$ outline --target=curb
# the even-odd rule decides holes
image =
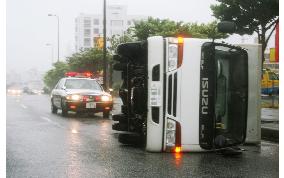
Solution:
[[[275,142],[279,142],[279,130],[277,129],[275,129],[267,127],[261,127],[261,139],[270,141]]]

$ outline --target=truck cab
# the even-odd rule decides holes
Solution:
[[[240,47],[222,43],[216,43],[209,39],[179,38],[170,37],[166,38],[158,36],[148,38],[147,41],[132,43],[125,43],[118,46],[117,50],[117,54],[114,58],[117,62],[114,66],[114,70],[122,71],[122,76],[123,82],[119,93],[123,103],[120,114],[112,116],[115,122],[112,130],[124,131],[128,133],[134,133],[140,136],[141,142],[144,142],[145,150],[153,152],[181,152],[215,150],[237,145],[243,143],[246,137],[247,121],[248,95],[248,56],[247,51]]]

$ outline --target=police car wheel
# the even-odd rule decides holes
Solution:
[[[76,115],[80,116],[84,114],[84,112],[80,111],[76,111]]]
[[[89,112],[87,113],[89,117],[94,117],[95,116],[93,112]]]
[[[51,103],[51,112],[55,114],[56,114],[58,109],[55,107],[53,103]]]
[[[105,118],[109,118],[110,112],[111,111],[103,111],[103,117]]]
[[[63,117],[67,116],[68,112],[66,109],[62,108],[62,116],[65,116]]]
[[[62,115],[63,117],[67,116],[68,112],[68,109],[67,111],[66,106],[63,101],[61,101],[61,105]]]

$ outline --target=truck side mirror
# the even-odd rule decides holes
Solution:
[[[218,22],[217,27],[218,31],[222,33],[233,33],[235,32],[237,28],[235,23],[233,22],[227,21],[223,21],[219,23]]]

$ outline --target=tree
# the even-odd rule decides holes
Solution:
[[[140,21],[135,23],[134,27],[130,28],[130,32],[132,33],[133,37],[135,37],[139,40],[146,40],[148,37],[157,35],[165,37],[174,37],[181,36],[185,37],[204,38],[223,38],[227,37],[227,35],[222,33],[217,32],[217,22],[215,21],[211,23],[207,24],[187,23],[181,22],[177,22],[167,19],[163,19],[163,20],[156,18],[149,17],[147,21]]]
[[[100,74],[103,68],[103,50],[99,49],[92,48],[87,50],[78,52],[73,54],[69,57],[67,57],[67,62],[58,62],[53,64],[54,68],[45,73],[44,80],[44,82],[46,86],[50,89],[54,88],[54,87],[58,81],[60,79],[64,77],[66,72],[70,71],[79,72],[83,72],[87,71],[92,72],[96,74]],[[107,58],[108,62],[111,59],[109,54],[108,56],[107,54]]]
[[[218,32],[217,27],[218,22],[217,21],[213,21],[213,22],[206,24],[203,23],[199,25],[196,23],[194,23],[188,24],[189,28],[189,31],[192,35],[192,37],[199,38],[213,38],[215,39],[226,38],[229,36],[226,34]]]
[[[58,81],[62,78],[64,77],[65,73],[69,71],[70,68],[69,67],[67,63],[63,62],[57,62],[53,64],[53,66],[54,68],[48,71],[44,76],[44,82],[46,86],[50,89],[53,89]]]
[[[81,51],[77,53],[72,54],[72,56],[68,57],[67,58],[67,62],[70,67],[71,70],[73,71],[82,72],[86,71],[97,72],[102,70],[103,68],[103,51],[100,49],[95,48],[91,48],[84,51]],[[110,60],[110,56],[108,54],[107,56],[107,60]]]
[[[273,31],[274,31],[279,18],[279,1],[277,0],[220,0],[216,0],[221,3],[217,5],[211,5],[211,8],[215,17],[222,21],[232,21],[236,23],[237,27],[237,33],[241,35],[246,34],[252,35],[255,31],[258,36],[258,41],[262,46],[262,50],[263,62],[264,60],[264,52],[267,46],[267,44],[271,36]],[[267,31],[269,33],[266,38]],[[270,32],[268,30],[272,29]]]
[[[111,44],[108,46],[108,50],[111,55],[115,54],[116,50],[118,45],[122,43],[131,42],[135,41],[135,39],[131,33],[130,29],[129,29],[122,35],[114,35],[106,40]]]

